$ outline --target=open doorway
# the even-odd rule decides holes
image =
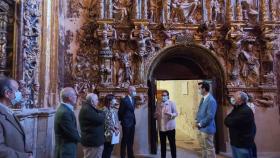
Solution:
[[[189,46],[183,45],[177,45],[164,50],[157,56],[154,59],[151,63],[148,73],[148,82],[149,104],[148,108],[149,114],[149,138],[152,155],[158,153],[158,146],[156,121],[153,116],[156,107],[157,97],[157,90],[164,89],[171,90],[161,84],[175,84],[176,91],[173,95],[171,91],[171,99],[175,98],[176,101],[177,92],[184,96],[184,94],[193,94],[193,102],[187,101],[192,107],[185,108],[180,106],[178,111],[190,111],[190,108],[194,108],[191,113],[184,114],[180,114],[176,121],[179,128],[184,129],[184,131],[189,130],[188,134],[178,134],[177,140],[182,140],[182,142],[177,142],[177,147],[184,143],[194,147],[193,151],[198,149],[191,143],[195,144],[197,139],[195,133],[191,124],[196,113],[195,109],[198,105],[197,101],[200,101],[201,97],[198,95],[197,88],[191,86],[197,86],[197,82],[203,80],[211,81],[212,93],[218,103],[218,107],[215,118],[217,130],[215,137],[216,152],[226,151],[226,142],[227,132],[224,128],[223,124],[223,120],[226,115],[223,106],[225,103],[225,84],[224,82],[225,76],[223,68],[216,57],[212,53],[212,52],[205,48],[194,44]],[[192,87],[192,93],[189,87],[189,92],[185,89],[177,90],[187,86]],[[180,139],[187,135],[191,140]],[[180,122],[186,122],[186,125],[180,125]],[[181,97],[185,99],[189,97]],[[167,83],[169,82],[175,82],[173,83]]]
[[[156,102],[161,102],[161,95],[163,90],[168,90],[170,94],[170,98],[176,105],[177,111],[180,113],[176,119],[176,146],[183,149],[191,151],[199,151],[200,149],[199,142],[197,138],[198,131],[195,125],[195,120],[196,114],[198,110],[198,106],[202,96],[198,92],[198,83],[203,80],[157,80],[156,83],[157,88],[156,97]]]

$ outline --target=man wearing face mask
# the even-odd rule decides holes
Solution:
[[[246,93],[240,91],[235,93],[233,97],[231,97],[230,101],[233,106],[233,110],[230,113],[225,119],[224,123],[229,129],[230,137],[230,141],[232,150],[233,158],[253,158],[252,147],[253,149],[256,127],[253,112],[247,104],[248,100],[248,97]]]
[[[98,97],[97,95],[93,93],[89,93],[86,97],[86,102],[83,104],[79,114],[79,119],[81,131],[81,144],[83,145],[84,157],[85,158],[101,158],[102,156],[103,149],[103,145],[105,141],[104,134],[105,114],[102,110],[97,109],[98,103],[99,105]]]
[[[80,140],[80,137],[77,129],[76,118],[74,112],[74,107],[76,104],[77,100],[77,96],[76,92],[73,88],[69,87],[68,87],[61,89],[60,95],[61,99],[61,103],[56,112],[55,117],[54,125],[55,135],[55,158],[76,158],[77,156],[77,144]]]
[[[26,141],[25,132],[23,128],[16,117],[13,112],[9,107],[13,106],[21,100],[21,94],[18,90],[18,84],[15,80],[11,80],[5,77],[0,77],[0,157],[3,158],[32,158],[32,154],[30,148],[29,150]]]
[[[136,95],[136,88],[133,86],[129,86],[128,89],[128,94],[125,98],[121,99],[120,105],[118,113],[119,121],[121,121],[122,131],[123,134],[121,142],[121,153],[120,151],[121,158],[125,158],[126,148],[127,150],[127,152],[128,158],[134,158],[133,149],[134,137],[136,120],[135,117],[134,109],[135,110],[136,103],[135,99]]]
[[[176,158],[176,153],[175,134],[175,130],[176,126],[175,117],[179,116],[178,115],[178,112],[177,112],[175,103],[170,100],[169,99],[169,92],[166,90],[165,89],[162,93],[162,102],[156,106],[155,118],[157,119],[158,123],[159,132],[160,136],[161,150],[161,158],[166,158],[166,137],[168,138],[170,146],[172,158]]]
[[[210,94],[210,87],[209,83],[205,82],[201,82],[197,85],[199,85],[199,92],[202,97],[200,102],[198,111],[196,117],[196,126],[197,126],[199,130],[198,135],[199,142],[202,149],[202,158],[214,158],[216,157],[214,143],[214,135],[216,131],[215,118],[216,113],[217,105],[215,98]]]

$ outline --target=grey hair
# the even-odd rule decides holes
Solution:
[[[92,103],[90,102],[94,99],[98,99],[98,96],[94,93],[90,93],[88,94],[87,94],[86,98],[86,102],[90,104]]]
[[[248,95],[244,92],[240,92],[240,96],[241,100],[245,103],[247,103],[249,99]]]
[[[75,90],[71,87],[66,87],[62,89],[60,93],[60,98],[63,102],[63,100],[72,96],[75,94]]]

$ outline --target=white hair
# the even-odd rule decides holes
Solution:
[[[248,95],[244,92],[240,92],[240,95],[239,93],[241,100],[245,103],[247,103],[249,99]]]
[[[92,100],[95,100],[96,99],[97,101],[98,97],[95,93],[90,93],[88,94],[87,94],[86,98],[86,102],[91,104]]]
[[[60,98],[62,101],[74,95],[75,95],[75,90],[71,87],[66,87],[62,89],[60,93]]]

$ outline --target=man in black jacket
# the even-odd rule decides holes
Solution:
[[[255,133],[256,127],[253,113],[249,106],[247,105],[248,99],[248,97],[246,93],[238,91],[230,100],[231,103],[234,107],[230,114],[226,117],[224,122],[227,127],[229,128],[230,138],[231,147],[232,147],[233,158],[251,158],[253,157],[252,152],[252,148],[254,144]]]
[[[119,120],[121,121],[122,129],[123,137],[122,135],[121,146],[121,158],[125,158],[125,151],[127,147],[127,152],[128,158],[134,158],[133,149],[134,136],[136,120],[135,118],[135,114],[134,112],[136,104],[135,99],[136,93],[136,89],[134,86],[130,86],[128,89],[128,94],[125,98],[121,99],[120,105],[118,113]]]
[[[86,96],[86,101],[83,105],[80,111],[79,115],[79,119],[82,137],[81,138],[81,144],[83,145],[84,157],[85,158],[100,158],[102,157],[103,147],[105,141],[104,134],[105,114],[103,111],[97,109],[98,103],[98,97],[95,93],[91,93]]]
[[[77,97],[76,93],[74,89],[70,87],[65,87],[67,88],[62,89],[60,96],[62,101],[61,104],[57,110],[55,117],[54,127],[55,131],[55,158],[76,158],[77,156],[77,144],[80,140],[80,137],[77,129],[76,118],[73,111],[75,105],[77,101]]]

